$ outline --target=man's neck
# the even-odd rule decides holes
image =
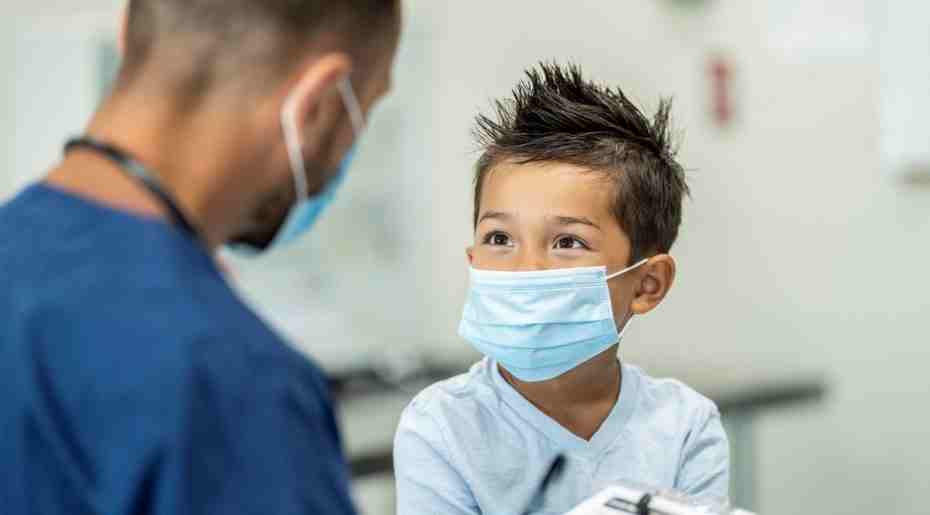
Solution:
[[[91,154],[83,150],[76,150],[65,157],[63,161],[48,174],[46,181],[49,185],[114,209],[152,218],[168,219],[168,211],[157,199],[146,191],[138,182],[127,175],[114,163],[101,156]]]
[[[200,232],[210,251],[227,239],[230,226],[229,205],[244,204],[244,189],[231,187],[223,182],[224,150],[235,146],[230,137],[223,139],[222,131],[204,131],[204,122],[193,118],[182,118],[172,113],[171,109],[141,103],[138,99],[115,98],[108,101],[95,116],[86,132],[96,139],[115,146],[126,152],[141,163],[154,175],[185,215]],[[59,165],[50,172],[46,182],[53,186],[110,207],[144,216],[169,219],[169,210],[135,179],[130,177],[115,164],[104,157],[85,150],[77,149],[67,155]]]
[[[616,357],[617,347],[613,346],[598,356],[563,375],[549,381],[537,382],[522,382],[500,366],[499,373],[525,398],[541,411],[584,440],[590,440],[610,414],[619,398],[621,382],[621,369]]]

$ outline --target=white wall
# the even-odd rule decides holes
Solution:
[[[99,49],[95,44],[108,34],[115,34],[119,18],[120,2],[99,0],[84,3],[72,2],[61,6],[47,0],[0,4],[0,75],[4,79],[0,87],[0,199],[5,199],[27,183],[37,179],[59,159],[65,138],[80,133],[99,99],[101,76],[98,67]]]
[[[15,72],[13,38],[12,31],[6,30],[9,26],[9,22],[0,23],[0,80],[0,120],[0,198],[4,198],[4,194],[9,188],[10,163],[12,134],[12,120],[15,114],[13,94],[13,83]]]

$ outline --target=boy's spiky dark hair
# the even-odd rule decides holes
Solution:
[[[683,167],[676,161],[676,151],[671,140],[670,117],[671,101],[663,98],[652,121],[618,88],[610,88],[585,80],[578,65],[561,66],[554,63],[541,63],[538,67],[527,71],[526,78],[517,85],[510,99],[496,102],[494,117],[479,115],[475,133],[483,152],[476,166],[474,207],[474,222],[477,226],[483,182],[493,168],[504,161],[525,164],[535,162],[562,162],[582,167],[606,176],[615,188],[613,214],[632,243],[631,263],[654,253],[667,253],[676,239],[681,221],[682,200],[689,192]]]

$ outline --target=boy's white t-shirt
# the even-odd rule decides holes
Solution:
[[[635,366],[623,364],[620,398],[607,419],[589,442],[577,437],[534,406],[501,377],[495,362],[487,358],[473,366],[467,373],[431,386],[419,394],[404,412],[395,438],[394,461],[396,479],[398,515],[524,515],[523,510],[555,456],[564,456],[561,473],[530,505],[531,514],[563,514],[611,484],[618,481],[659,488],[672,488],[693,496],[713,500],[727,500],[729,481],[729,445],[715,404],[679,381],[653,379]]]

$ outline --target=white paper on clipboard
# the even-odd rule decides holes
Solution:
[[[868,0],[768,0],[768,19],[769,23],[768,42],[770,48],[786,60],[803,62],[823,60],[847,59],[861,57],[866,54],[871,44],[871,32],[869,18]]]
[[[653,515],[754,515],[753,513],[739,509],[731,509],[723,504],[712,502],[703,504],[695,499],[688,497],[683,494],[669,491],[659,492],[629,485],[617,484],[611,485],[564,515],[636,515],[644,512]]]

